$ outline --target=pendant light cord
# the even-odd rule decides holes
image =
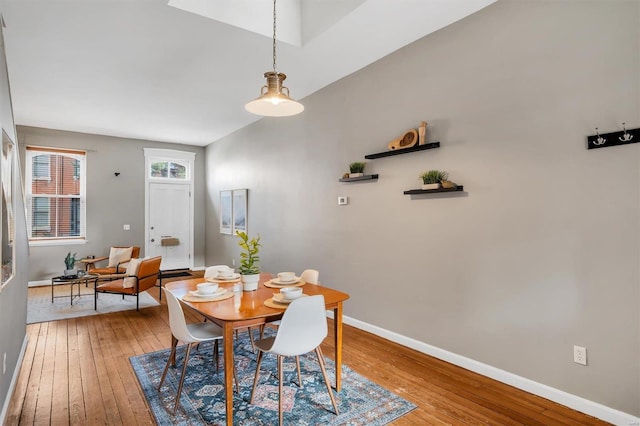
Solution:
[[[276,0],[274,0],[273,3],[273,70],[276,74],[277,76],[276,65]]]

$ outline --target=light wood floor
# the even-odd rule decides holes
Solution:
[[[162,306],[95,316],[31,325],[27,327],[28,345],[6,420],[6,425],[48,424],[55,425],[101,424],[118,425],[155,424],[128,359],[132,356],[169,347],[170,339],[167,310],[163,299]],[[418,405],[417,409],[395,421],[393,425],[460,424],[529,425],[584,425],[607,424],[546,400],[390,342],[349,326],[344,327],[344,362],[355,371]],[[323,350],[329,357],[332,353],[332,336],[328,336]],[[150,292],[157,298],[157,288]],[[191,320],[200,320],[194,315]]]

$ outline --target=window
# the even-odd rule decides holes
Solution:
[[[187,167],[184,165],[176,162],[170,161],[156,161],[151,164],[150,171],[150,177],[155,178],[164,178],[178,180],[187,180],[188,178]]]
[[[85,239],[85,219],[86,157],[85,152],[79,151],[49,148],[33,147],[27,146],[26,151],[26,165],[25,188],[27,199],[28,229],[30,242],[70,240]]]

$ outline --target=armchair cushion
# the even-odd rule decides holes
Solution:
[[[122,248],[116,247],[111,247],[109,257],[109,262],[107,267],[115,267],[119,264],[127,261],[131,259],[132,255],[133,247]]]
[[[126,271],[127,278],[126,276],[123,280],[123,288],[131,288],[135,286],[136,280],[135,276],[137,276],[140,265],[143,259],[131,259],[128,263]]]

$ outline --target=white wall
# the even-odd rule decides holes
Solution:
[[[19,367],[19,363],[25,347],[27,299],[28,246],[26,240],[26,223],[24,215],[24,209],[22,187],[20,183],[20,171],[14,169],[13,202],[15,207],[16,219],[15,227],[16,233],[14,241],[15,271],[14,275],[0,291],[0,362],[3,362],[6,355],[6,371],[0,370],[0,423],[3,423],[12,388],[15,384]],[[6,69],[4,45],[2,34],[3,30],[0,25],[0,124],[9,137],[15,142],[15,130],[11,105],[8,75]]]
[[[501,1],[405,48],[303,100],[306,110],[301,116],[262,120],[207,147],[207,264],[228,263],[239,255],[235,238],[218,234],[219,190],[249,187],[249,232],[263,235],[262,266],[266,271],[319,269],[321,283],[349,292],[346,315],[636,416],[640,414],[640,292],[639,288],[640,214],[639,144],[588,151],[585,138],[598,126],[603,132],[640,126],[640,4],[636,1],[527,2]],[[337,181],[351,162],[386,149],[386,144],[424,119],[428,121],[428,140],[441,142],[440,149],[369,161],[365,172],[380,174],[378,182],[344,184]],[[453,196],[408,197],[402,191],[419,187],[418,174],[431,168],[445,169],[467,192]],[[574,343],[588,348],[588,367],[571,362]],[[350,196],[350,206],[337,207],[337,195]]]

